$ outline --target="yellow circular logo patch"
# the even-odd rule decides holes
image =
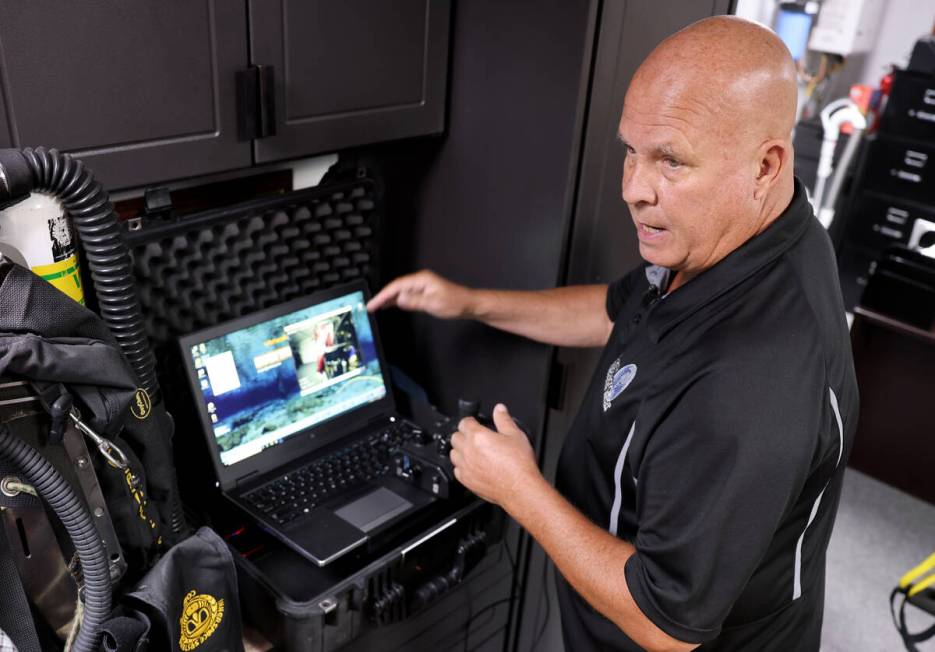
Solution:
[[[223,618],[224,608],[224,600],[217,600],[209,594],[197,594],[193,589],[184,597],[182,612],[180,619],[180,635],[179,644],[181,649],[186,652],[194,650],[214,633]]]
[[[135,393],[133,402],[131,405],[131,412],[137,419],[144,420],[150,415],[152,407],[151,399],[145,389],[141,388],[138,388]]]

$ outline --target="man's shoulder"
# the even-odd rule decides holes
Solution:
[[[794,282],[798,296],[808,305],[813,317],[821,332],[838,340],[843,337],[848,340],[848,331],[846,326],[845,309],[838,273],[836,255],[827,231],[814,219],[803,237],[782,256],[779,272]]]
[[[834,260],[823,249],[822,240],[808,235],[804,244],[791,249],[725,299],[724,305],[697,340],[698,344],[693,355],[700,356],[700,364],[729,373],[747,373],[755,377],[765,368],[776,378],[784,378],[790,387],[796,384],[803,386],[826,382],[829,369],[849,366],[851,358],[848,328]]]
[[[822,324],[801,287],[798,278],[784,261],[779,261],[769,270],[747,281],[744,285],[721,299],[721,303],[704,325],[704,332],[697,335],[698,350],[719,360],[739,362],[765,357],[794,356],[812,353],[815,345],[820,339]]]
[[[793,348],[808,345],[800,339],[806,333],[820,339],[847,337],[845,311],[839,283],[835,255],[826,231],[814,220],[800,239],[748,282],[738,296],[738,300],[747,303],[749,310],[741,314],[749,318],[740,320],[739,326],[775,341],[785,340],[786,347]]]

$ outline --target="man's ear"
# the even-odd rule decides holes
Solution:
[[[770,189],[776,185],[786,170],[792,163],[792,146],[787,140],[773,139],[762,143],[757,152],[757,172],[755,181],[754,194],[754,199],[762,199]]]

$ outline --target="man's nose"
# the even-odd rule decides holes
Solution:
[[[648,204],[653,205],[656,201],[656,195],[650,172],[645,165],[635,160],[632,159],[625,161],[622,179],[622,197],[628,205]]]

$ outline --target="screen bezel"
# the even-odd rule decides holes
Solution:
[[[246,328],[358,291],[362,292],[365,304],[371,297],[366,282],[355,281],[265,309],[182,336],[178,340],[192,397],[198,414],[202,432],[206,438],[217,477],[222,489],[230,490],[242,481],[282,467],[299,458],[338,440],[371,420],[395,413],[396,408],[390,378],[390,370],[385,358],[379,333],[373,315],[367,314],[386,390],[384,397],[371,403],[354,408],[348,413],[336,416],[293,434],[280,444],[270,447],[231,465],[221,463],[220,453],[203,397],[191,351],[192,346]]]

